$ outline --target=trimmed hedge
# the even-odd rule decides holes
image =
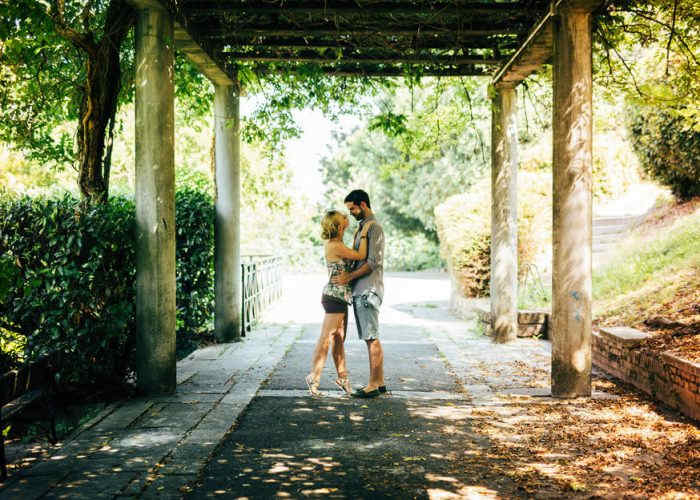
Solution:
[[[441,255],[446,260],[451,277],[457,292],[464,297],[487,297],[490,292],[490,252],[491,208],[490,177],[485,177],[470,188],[468,192],[450,197],[444,202],[436,207],[435,214],[440,242]],[[518,172],[518,273],[521,280],[543,246],[547,237],[551,236],[551,175],[543,172]]]
[[[183,188],[175,193],[176,225],[176,291],[178,338],[179,342],[207,330],[213,329],[214,299],[214,226],[215,210],[213,202],[209,194],[189,188]]]
[[[34,199],[26,197],[19,199],[0,199],[0,254],[2,258],[0,269],[0,326],[27,338],[22,358],[29,360],[59,349],[65,356],[61,376],[65,385],[123,385],[133,372],[135,338],[135,247],[134,243],[135,211],[133,201],[117,197],[102,205],[81,211],[79,200],[67,196],[57,200]],[[213,310],[213,205],[208,195],[188,190],[176,195],[178,336],[194,334],[205,326]]]
[[[671,109],[666,110],[648,107],[633,113],[630,125],[631,139],[643,169],[650,177],[670,187],[674,195],[684,201],[700,194],[700,131],[692,127],[682,116]]]

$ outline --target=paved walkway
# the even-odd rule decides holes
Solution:
[[[0,498],[116,498],[286,497],[325,496],[344,498],[397,497],[427,497],[430,491],[463,496],[491,496],[515,488],[494,462],[469,465],[448,458],[463,455],[465,446],[487,451],[489,439],[472,428],[480,407],[502,408],[510,401],[564,404],[546,397],[549,390],[549,342],[523,338],[510,345],[496,345],[479,333],[474,321],[457,319],[448,313],[449,282],[445,275],[399,274],[386,278],[387,299],[380,318],[385,357],[386,382],[393,395],[367,401],[343,398],[333,385],[334,374],[330,356],[321,381],[326,398],[309,398],[304,384],[322,315],[318,299],[324,276],[308,275],[288,278],[287,290],[294,291],[270,311],[264,324],[241,343],[214,346],[197,351],[178,364],[178,390],[174,396],[134,400],[108,408],[46,461],[20,472],[0,488]],[[368,377],[367,355],[351,321],[346,346],[351,382],[362,385]]]

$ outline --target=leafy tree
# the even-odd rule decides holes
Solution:
[[[672,109],[674,115],[683,120],[686,126],[700,130],[700,41],[697,28],[700,17],[700,3],[690,0],[623,0],[611,6],[598,18],[595,33],[597,46],[594,52],[594,64],[595,76],[602,90],[612,100],[619,94],[624,95],[632,107],[649,106]]]
[[[596,52],[596,77],[610,101],[622,94],[627,104],[626,122],[634,148],[644,171],[654,179],[670,186],[675,194],[681,198],[687,198],[699,193],[700,171],[698,163],[700,124],[700,42],[697,29],[697,21],[700,17],[700,4],[687,0],[657,0],[647,1],[627,0],[608,10],[598,23],[596,34],[601,49]]]
[[[108,193],[112,152],[118,109],[133,99],[134,52],[131,28],[135,21],[135,10],[124,0],[18,0],[0,5],[0,139],[27,154],[29,158],[45,165],[60,168],[70,165],[77,169],[81,195],[89,204],[104,201]],[[303,66],[294,74],[268,66],[249,65],[238,68],[241,79],[248,92],[259,94],[258,105],[244,123],[243,138],[248,141],[263,140],[273,145],[267,150],[278,153],[284,139],[299,134],[290,110],[311,105],[330,114],[341,112],[359,104],[361,98],[388,80],[352,79],[333,79],[312,66]],[[181,55],[175,61],[175,95],[185,106],[190,117],[200,117],[210,112],[213,92],[211,84]]]
[[[0,6],[0,124],[0,138],[28,152],[31,157],[43,162],[77,165],[80,190],[85,200],[91,203],[105,200],[108,189],[112,140],[120,93],[129,72],[122,69],[131,54],[121,49],[135,20],[135,11],[124,0],[92,1],[75,1],[53,0],[45,3],[32,0],[19,0]],[[55,129],[67,121],[75,122],[77,128],[74,135],[65,130],[54,133]]]
[[[485,133],[490,116],[487,105],[484,81],[476,78],[454,79],[425,79],[421,85],[403,86],[384,93],[377,106],[376,113],[366,126],[349,137],[337,137],[343,144],[323,161],[324,182],[332,188],[329,197],[336,198],[350,186],[361,186],[370,191],[385,217],[389,217],[393,226],[406,234],[421,233],[433,241],[437,241],[433,211],[436,204],[451,195],[462,191],[481,175],[488,164],[489,154],[488,137]]]

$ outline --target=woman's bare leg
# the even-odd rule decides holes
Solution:
[[[344,347],[345,327],[346,318],[343,314],[331,336],[333,344],[332,351],[333,358],[337,373],[339,378],[347,378],[347,371]]]
[[[316,346],[313,354],[310,373],[314,382],[318,382],[320,378],[327,355],[329,347],[330,339],[332,333],[337,327],[338,321],[344,316],[341,314],[325,314],[319,339]]]

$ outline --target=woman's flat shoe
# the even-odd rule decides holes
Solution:
[[[380,395],[380,393],[379,389],[375,389],[371,391],[366,392],[366,391],[362,389],[358,389],[358,390],[353,393],[352,392],[352,397],[361,398],[372,398],[376,397]]]
[[[345,395],[351,395],[351,388],[349,380],[346,376],[342,378],[340,377],[335,380],[335,384],[343,391],[347,394]]]
[[[318,390],[319,383],[318,381],[314,381],[312,375],[308,374],[305,378],[306,383],[310,394],[315,397],[321,396],[323,394]]]

